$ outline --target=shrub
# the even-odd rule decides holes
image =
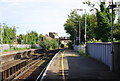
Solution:
[[[67,46],[68,44],[68,48],[73,49],[72,42],[68,42]]]
[[[79,53],[80,56],[84,56],[84,49],[80,48]]]
[[[56,49],[58,46],[58,44],[56,40],[55,39],[49,40],[48,39],[44,37],[44,40],[39,42],[39,44],[43,49],[47,50]]]
[[[54,39],[53,39],[49,42],[51,43],[51,47],[52,49],[56,49],[58,46],[58,42]]]
[[[94,38],[89,41],[87,42],[90,43],[101,42],[103,42],[101,40],[97,40]]]

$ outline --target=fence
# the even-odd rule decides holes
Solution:
[[[113,43],[114,47],[114,71],[120,73],[120,42],[116,43]]]
[[[110,67],[110,71],[114,71],[120,73],[120,42],[116,42],[118,43],[113,43],[113,52],[115,53],[111,54],[112,49],[111,48],[111,43],[87,43],[87,51],[90,55],[92,57],[102,62]]]
[[[80,45],[73,45],[73,49],[76,51],[79,51],[80,49]]]
[[[110,70],[114,69],[112,67],[112,56],[111,51],[112,51],[111,47],[111,43],[87,43],[87,51],[90,55],[92,57],[102,62],[110,67]]]
[[[32,45],[22,44],[14,44],[8,45],[10,44],[5,44],[1,45],[0,43],[0,51],[2,47],[2,50],[9,50],[10,48],[10,46],[17,48],[30,48],[31,46]]]
[[[81,48],[84,52],[85,50],[85,46],[83,45],[73,45],[73,49],[78,52],[80,51]]]

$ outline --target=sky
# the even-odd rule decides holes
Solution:
[[[58,33],[59,36],[69,36],[69,35],[65,33],[64,26],[63,26],[67,19],[67,17],[69,14],[71,10],[78,9],[87,9],[88,12],[88,8],[89,9],[87,5],[81,3],[85,1],[86,0],[0,0],[0,22],[2,23],[6,23],[6,25],[11,26],[9,27],[16,26],[17,28],[17,34],[25,34],[31,31],[35,31],[40,34],[44,34],[43,35],[50,33],[48,32],[54,32]],[[99,0],[89,0],[92,2],[98,5]],[[83,12],[78,12],[81,13],[85,13]]]

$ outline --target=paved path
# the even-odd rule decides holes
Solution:
[[[118,81],[118,75],[114,73],[110,72],[109,71],[109,67],[108,67],[100,62],[95,60],[96,59],[93,59],[90,57],[79,56],[77,53],[72,50],[68,50],[68,49],[64,51],[64,54],[58,54],[56,58],[53,61],[48,69],[48,70],[45,77],[44,76],[44,81],[48,81],[49,80],[51,81],[51,79],[56,81],[77,81],[92,80],[108,80],[115,79],[113,80]],[[62,61],[63,58],[63,63]]]

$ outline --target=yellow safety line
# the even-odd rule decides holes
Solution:
[[[64,53],[61,54],[62,58],[61,62],[62,68],[62,77],[63,81],[65,81],[64,69],[64,65],[63,58],[64,60],[63,56],[64,58]]]

